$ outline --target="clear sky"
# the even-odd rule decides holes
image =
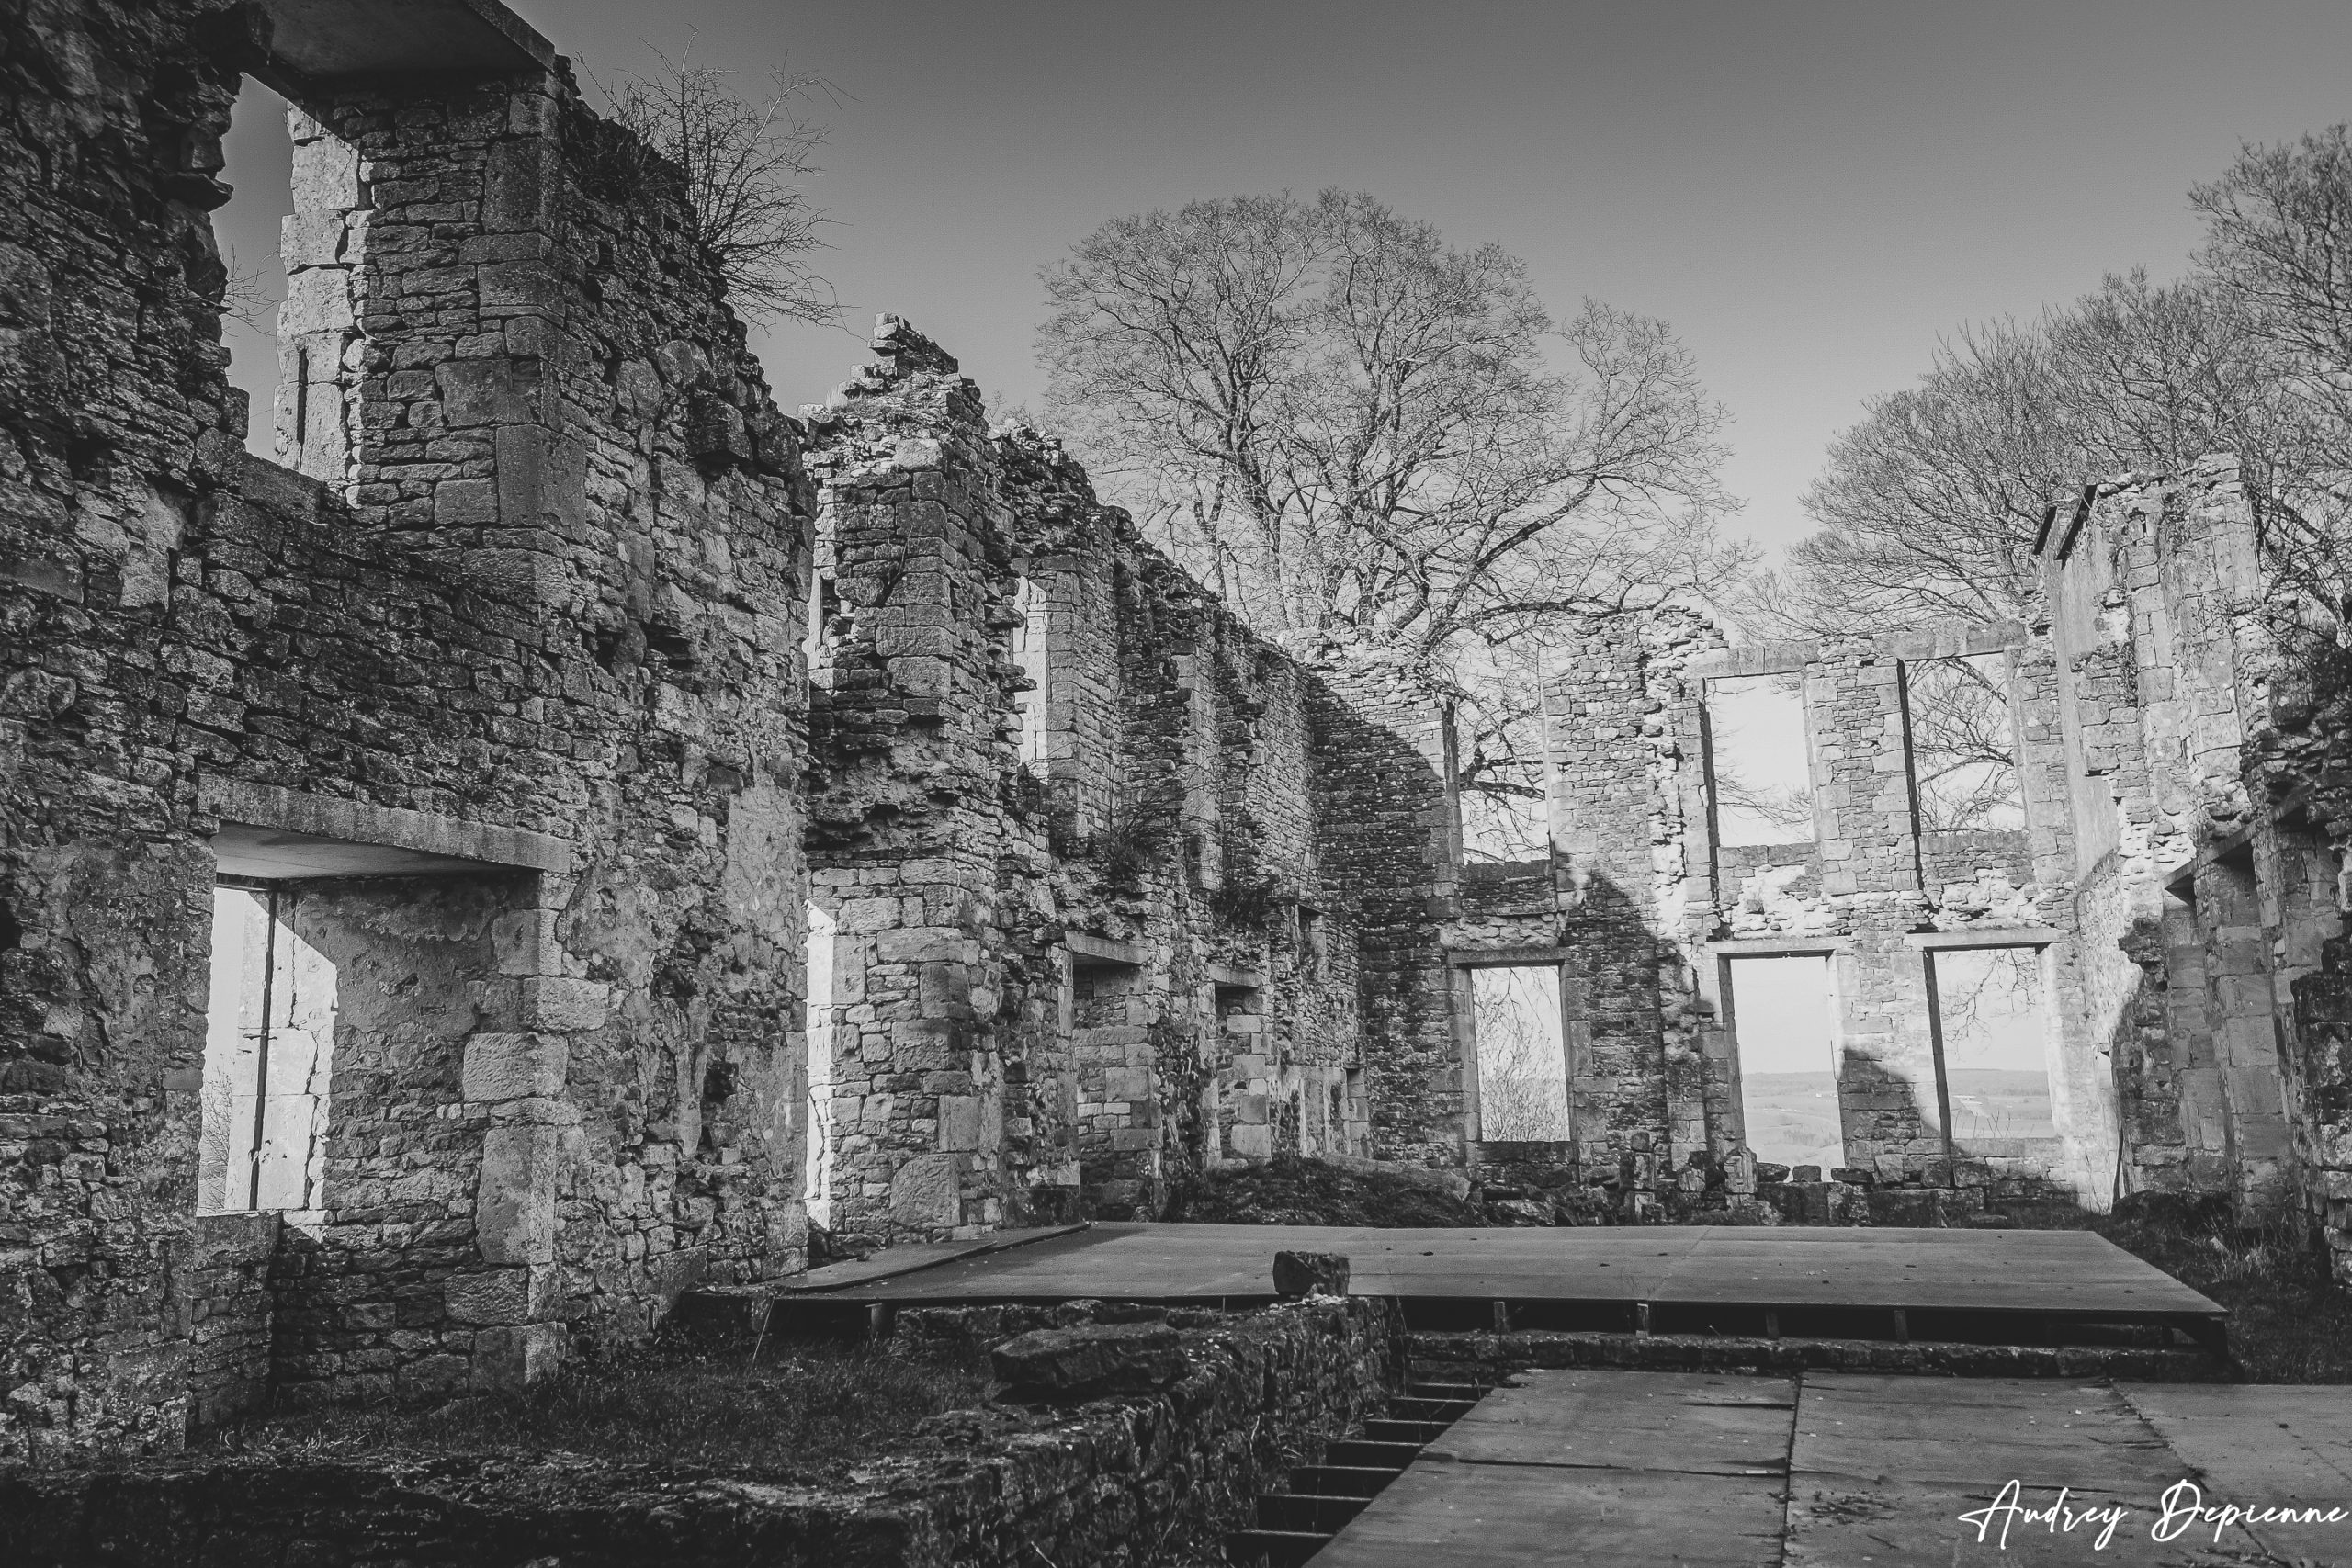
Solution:
[[[2170,276],[2198,238],[2184,192],[2226,165],[2241,141],[2273,141],[2352,116],[2352,5],[2341,0],[2021,0],[1567,4],[1221,3],[774,4],[771,0],[510,0],[560,49],[604,75],[646,64],[648,42],[760,76],[773,62],[823,74],[842,90],[818,195],[836,220],[824,265],[858,333],[877,310],[905,314],[955,352],[992,400],[1034,400],[1041,384],[1029,345],[1042,306],[1035,269],[1103,219],[1201,197],[1338,186],[1367,189],[1465,244],[1491,238],[1524,258],[1558,317],[1587,295],[1670,321],[1694,350],[1707,385],[1736,414],[1729,486],[1749,503],[1736,527],[1777,548],[1806,531],[1796,500],[1862,398],[1915,378],[1941,333],[1967,320],[2032,312],[2138,262]],[[283,174],[265,131],[241,124],[231,147],[230,179],[256,185],[227,210],[224,229],[248,264],[271,253]],[[816,401],[863,356],[843,333],[794,330],[762,344],[782,401]],[[267,382],[251,350],[240,354],[240,378]]]

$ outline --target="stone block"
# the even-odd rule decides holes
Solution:
[[[942,1096],[939,1101],[938,1119],[938,1147],[944,1151],[973,1151],[981,1147],[982,1100],[976,1095]]]
[[[475,1337],[469,1368],[469,1383],[479,1391],[513,1391],[530,1386],[550,1375],[560,1366],[565,1347],[563,1325],[553,1322],[522,1325],[481,1328]]]
[[[494,1126],[484,1134],[482,1162],[475,1206],[477,1245],[485,1260],[494,1265],[519,1266],[552,1262],[556,1224],[555,1191],[561,1135],[557,1128],[532,1125]]]
[[[444,1286],[444,1307],[451,1323],[484,1326],[514,1326],[547,1317],[553,1311],[556,1281],[554,1268],[546,1266],[503,1269],[452,1277]]]
[[[1348,1256],[1280,1249],[1274,1254],[1272,1272],[1276,1293],[1285,1299],[1315,1295],[1344,1296],[1348,1293],[1351,1269]]]
[[[1074,1401],[1123,1393],[1148,1393],[1167,1387],[1182,1378],[1189,1367],[1178,1331],[1160,1322],[1136,1322],[1037,1330],[1015,1337],[991,1351],[992,1371],[1012,1396],[1054,1401]]]
[[[577,979],[539,977],[524,979],[521,989],[524,1021],[533,1028],[552,1031],[584,1032],[603,1028],[610,1013],[610,987],[604,982]]]
[[[552,1098],[562,1094],[569,1069],[569,1042],[560,1035],[531,1032],[503,1032],[473,1034],[466,1043],[461,1071],[461,1095],[468,1102],[485,1103],[535,1097]]]
[[[938,1153],[917,1156],[904,1163],[892,1176],[889,1191],[889,1213],[892,1223],[911,1228],[949,1228],[959,1223],[958,1163],[950,1154]]]

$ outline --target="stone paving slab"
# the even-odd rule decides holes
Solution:
[[[2132,1564],[2134,1568],[2352,1567],[2352,1517],[2335,1522],[2213,1520],[2156,1540],[2166,1495],[2186,1482],[2205,1503],[2352,1508],[2352,1389],[2253,1385],[2126,1387],[2069,1380],[1962,1379],[1815,1373],[1781,1377],[1577,1370],[1527,1372],[1465,1416],[1315,1558],[1316,1568],[1399,1568],[1408,1563],[1784,1564],[1786,1568],[1985,1564]]]

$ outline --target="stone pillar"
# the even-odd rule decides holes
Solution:
[[[1927,924],[1927,901],[1922,887],[1901,660],[1874,643],[1856,639],[1825,641],[1818,661],[1807,666],[1804,696],[1823,892],[1843,914],[1852,942],[1832,964],[1841,1112],[1849,1165],[1890,1180],[1918,1178],[1946,1161],[1945,1120],[1936,1066],[1925,955],[1903,937]]]

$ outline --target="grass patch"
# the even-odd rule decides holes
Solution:
[[[1434,1188],[1395,1174],[1354,1171],[1317,1160],[1279,1156],[1266,1164],[1223,1167],[1187,1180],[1174,1190],[1165,1218],[1175,1223],[1363,1226],[1385,1228],[1479,1226],[1489,1223],[1472,1204]]]
[[[215,1451],[277,1456],[290,1460],[333,1460],[395,1450],[447,1455],[562,1452],[619,1461],[673,1464],[799,1480],[831,1479],[908,1437],[928,1417],[981,1404],[991,1386],[985,1353],[942,1346],[792,1344],[751,1367],[740,1357],[713,1358],[664,1349],[571,1364],[553,1379],[526,1391],[462,1395],[428,1404],[393,1404],[254,1417],[227,1425],[206,1441]]]
[[[2109,1214],[2094,1214],[2069,1208],[2008,1212],[2011,1224],[2023,1228],[2088,1228],[2230,1310],[2230,1347],[2243,1380],[2254,1382],[2352,1383],[2352,1294],[2331,1282],[2324,1257],[2299,1221],[2283,1219],[2252,1226],[2239,1224],[2226,1197],[2133,1193]]]

